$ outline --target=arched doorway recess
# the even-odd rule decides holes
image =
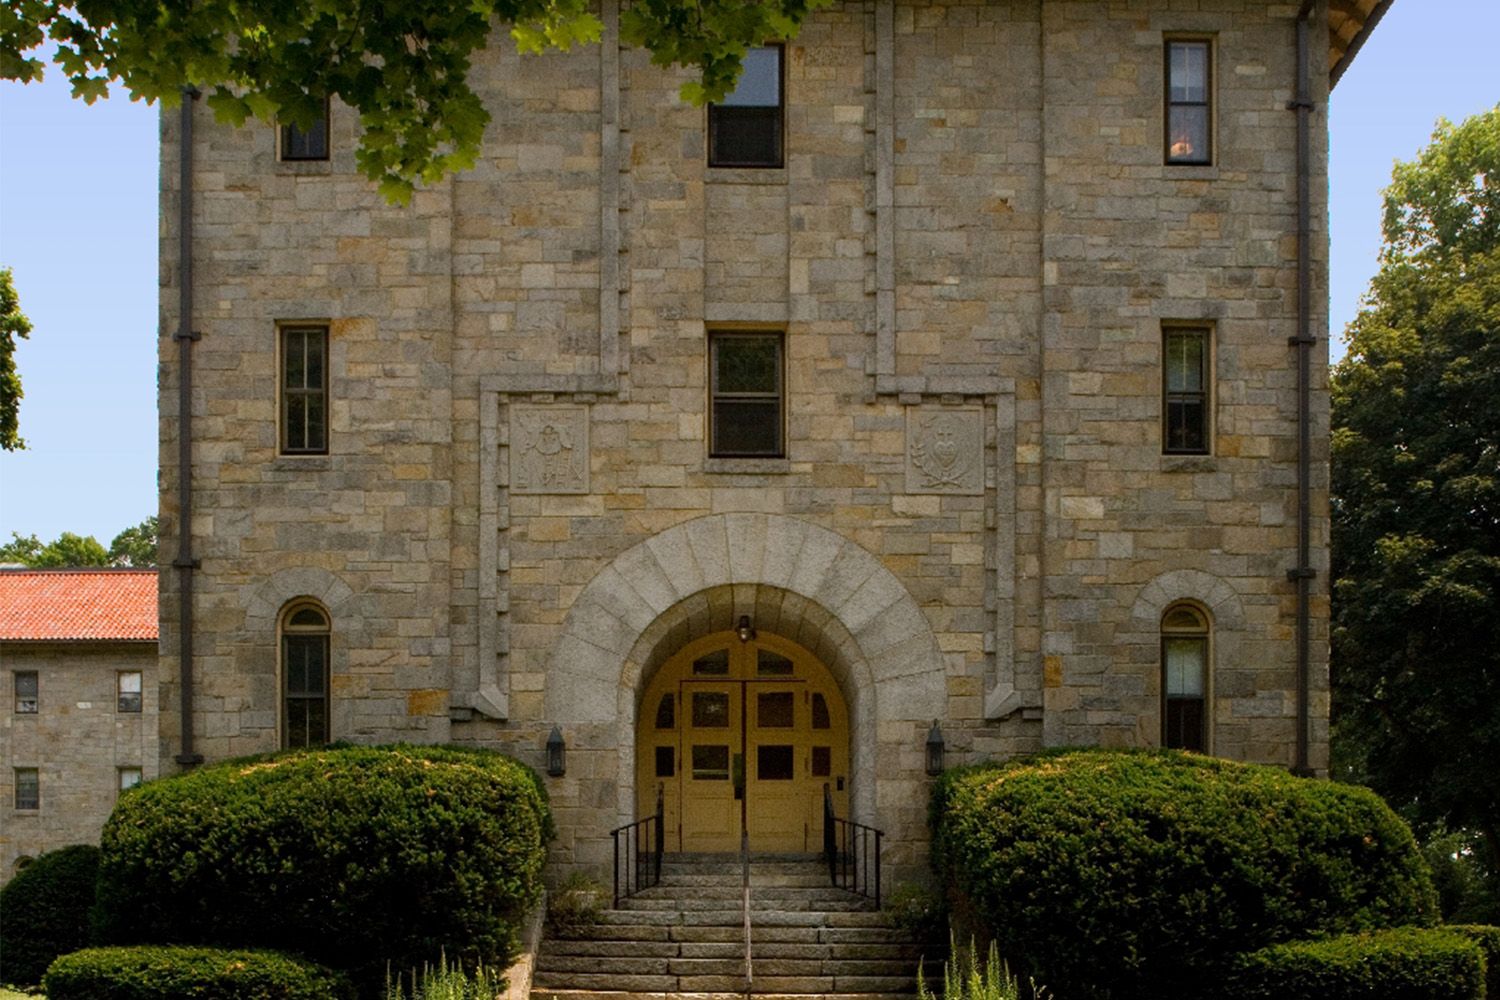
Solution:
[[[832,797],[836,815],[848,816],[849,718],[842,694],[827,668],[802,646],[781,637],[762,633],[745,637],[727,630],[694,641],[668,659],[646,687],[637,729],[638,815],[653,811],[658,795],[662,798],[667,850],[728,852],[738,848],[742,831],[748,834],[750,849],[758,851],[810,851],[822,844],[825,793]]]

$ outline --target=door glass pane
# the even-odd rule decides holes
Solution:
[[[729,698],[727,693],[719,692],[693,692],[692,707],[692,723],[695,728],[727,728],[729,724]]]
[[[829,711],[825,697],[820,693],[813,693],[811,711],[812,719],[812,729],[831,729],[831,721]]]
[[[794,747],[787,745],[763,745],[758,747],[757,778],[762,781],[775,780],[775,781],[794,780]]]
[[[700,657],[693,662],[693,675],[724,676],[729,673],[729,653],[727,649],[720,649]]]
[[[762,676],[791,676],[794,672],[794,664],[790,659],[774,652],[760,648],[757,652],[757,675]]]
[[[757,694],[757,724],[759,728],[792,728],[794,724],[794,693],[787,691],[782,692],[762,692]]]
[[[729,780],[729,747],[725,745],[693,745],[692,750],[692,776],[694,780]]]
[[[811,752],[811,768],[813,777],[827,777],[831,775],[831,748],[824,746],[814,746]]]
[[[655,748],[655,776],[659,778],[672,778],[675,774],[674,748],[670,746],[660,746]]]
[[[664,693],[661,698],[657,711],[655,725],[656,729],[675,729],[675,701],[673,693]]]

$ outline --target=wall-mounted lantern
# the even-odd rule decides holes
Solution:
[[[549,776],[560,777],[565,775],[566,767],[566,748],[564,739],[559,726],[555,724],[546,742],[547,762],[547,772]]]
[[[926,742],[926,773],[930,776],[940,775],[944,769],[945,741],[937,720],[934,720]]]
[[[735,631],[741,642],[747,643],[756,637],[755,629],[752,626],[748,615],[741,615]]]

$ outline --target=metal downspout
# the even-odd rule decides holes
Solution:
[[[178,544],[173,566],[179,573],[179,670],[181,726],[181,752],[174,758],[177,764],[187,768],[202,763],[203,757],[194,750],[193,717],[194,693],[193,656],[193,592],[194,572],[202,564],[193,558],[191,526],[192,362],[191,344],[202,336],[192,328],[192,302],[193,298],[191,201],[192,197],[192,107],[199,95],[196,88],[183,88],[180,116],[179,247],[179,326],[174,338],[179,347],[178,412]]]
[[[1310,589],[1316,573],[1310,564],[1311,499],[1310,494],[1311,458],[1311,349],[1316,342],[1312,334],[1311,215],[1311,114],[1314,108],[1311,93],[1309,22],[1316,0],[1303,0],[1296,24],[1297,72],[1296,95],[1287,107],[1297,113],[1297,331],[1288,344],[1297,348],[1298,412],[1297,523],[1297,564],[1286,572],[1297,588],[1296,637],[1296,722],[1294,774],[1312,776],[1309,760],[1310,698],[1309,691],[1310,657]]]

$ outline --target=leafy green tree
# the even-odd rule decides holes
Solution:
[[[34,568],[139,567],[155,566],[157,557],[157,516],[151,516],[138,525],[126,529],[116,536],[108,550],[94,537],[65,532],[56,540],[43,544],[36,535],[24,536],[12,531],[12,541],[0,547],[0,564],[19,564]]]
[[[74,95],[92,103],[119,80],[134,98],[176,106],[184,87],[200,88],[219,119],[239,125],[252,116],[311,125],[325,96],[335,95],[358,111],[363,129],[356,161],[390,201],[407,201],[416,183],[430,183],[473,164],[490,114],[465,80],[474,53],[487,47],[496,23],[507,24],[519,52],[536,52],[599,40],[603,26],[584,0],[400,0],[291,0],[279,4],[205,0],[189,4],[128,3],[121,0],[9,0],[0,11],[0,78],[28,81],[42,77],[43,60],[30,55],[49,39],[59,44],[54,60],[72,81]],[[683,97],[699,103],[724,96],[738,76],[745,49],[774,36],[793,37],[810,10],[831,0],[640,0],[622,12],[620,28],[624,40],[650,48],[654,63],[699,68],[702,78],[683,87]]]
[[[19,308],[19,298],[14,287],[11,268],[2,268],[0,272],[0,447],[9,452],[25,448],[24,440],[19,436],[18,410],[23,394],[20,376],[16,369],[13,356],[17,337],[28,339],[33,326]]]
[[[1430,144],[1414,161],[1398,164],[1385,194],[1384,249],[1364,307],[1349,329],[1349,352],[1333,374],[1333,683],[1335,731],[1354,770],[1422,827],[1476,832],[1492,879],[1500,869],[1500,393],[1500,110],[1499,106],[1456,125],[1441,120]]]
[[[108,552],[111,565],[123,567],[148,567],[157,565],[158,518],[154,515],[149,517],[140,524],[124,530],[114,538]]]

